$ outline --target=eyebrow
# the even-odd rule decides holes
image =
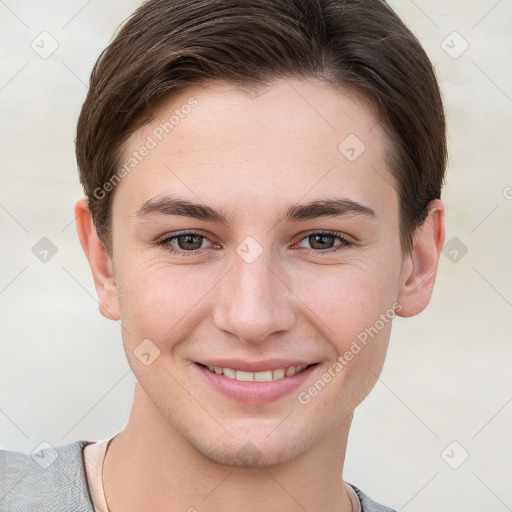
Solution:
[[[376,214],[374,210],[358,202],[344,198],[333,198],[335,199],[318,200],[302,205],[294,205],[289,207],[284,216],[278,221],[296,221],[312,219],[327,216],[337,216],[354,215],[375,218]]]
[[[374,210],[358,202],[345,198],[332,198],[334,199],[317,200],[301,205],[292,205],[287,208],[284,215],[277,222],[286,221],[290,222],[307,220],[321,217],[354,215],[375,218],[376,214]],[[172,196],[165,196],[148,200],[136,211],[136,216],[143,217],[149,214],[155,214],[185,216],[201,220],[214,222],[229,225],[229,217],[224,210],[216,210],[208,206]]]

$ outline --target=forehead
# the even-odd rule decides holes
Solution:
[[[308,199],[325,198],[326,194],[340,194],[362,202],[372,201],[374,209],[379,210],[397,202],[394,181],[387,167],[385,158],[389,143],[375,113],[366,102],[354,95],[319,81],[280,79],[264,87],[248,89],[220,82],[191,87],[159,101],[150,112],[151,119],[129,138],[124,148],[124,164],[130,160],[135,164],[121,181],[116,192],[135,209],[148,199],[159,194],[177,194],[195,200],[200,199],[224,204],[230,200],[235,210],[240,201],[261,207],[273,200],[297,201],[307,195]]]

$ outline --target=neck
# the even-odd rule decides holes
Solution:
[[[322,510],[326,512],[349,512],[353,509],[343,483],[342,474],[349,428],[352,416],[346,418],[312,448],[281,464],[264,467],[254,464],[244,467],[226,465],[216,462],[195,447],[157,411],[141,387],[137,383],[133,407],[126,428],[115,437],[110,444],[105,462],[103,476],[106,499],[110,512],[127,512],[145,510],[176,512],[196,512],[207,509],[211,512],[278,510],[282,512],[290,512],[300,510]]]

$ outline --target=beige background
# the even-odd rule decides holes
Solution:
[[[456,237],[442,257],[432,305],[417,318],[395,320],[388,357],[379,383],[356,412],[345,469],[345,480],[356,484],[375,499],[406,512],[452,510],[501,512],[512,509],[512,367],[512,179],[511,164],[512,74],[512,1],[394,0],[390,2],[422,42],[436,66],[444,92],[449,123],[450,165],[444,200],[447,207],[447,241]],[[73,150],[75,125],[93,63],[123,19],[138,5],[138,1],[68,1],[2,0],[0,4],[0,43],[2,58],[0,73],[1,131],[0,250],[0,447],[30,452],[44,440],[56,446],[78,439],[104,439],[121,429],[128,417],[134,381],[123,352],[119,326],[98,314],[93,283],[73,225],[73,204],[81,196]],[[58,251],[46,264],[37,259],[31,249],[43,237],[48,237]],[[58,44],[56,51],[44,60],[30,45],[42,52]],[[469,458],[457,469],[452,469],[462,461],[467,451]]]

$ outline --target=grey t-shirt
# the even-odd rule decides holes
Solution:
[[[0,450],[0,512],[94,512],[90,494],[87,484],[83,454],[83,449],[90,441],[79,440],[67,445],[43,450],[31,455],[13,451]],[[350,483],[360,501],[362,512],[396,512],[394,510],[374,502],[359,489]]]

